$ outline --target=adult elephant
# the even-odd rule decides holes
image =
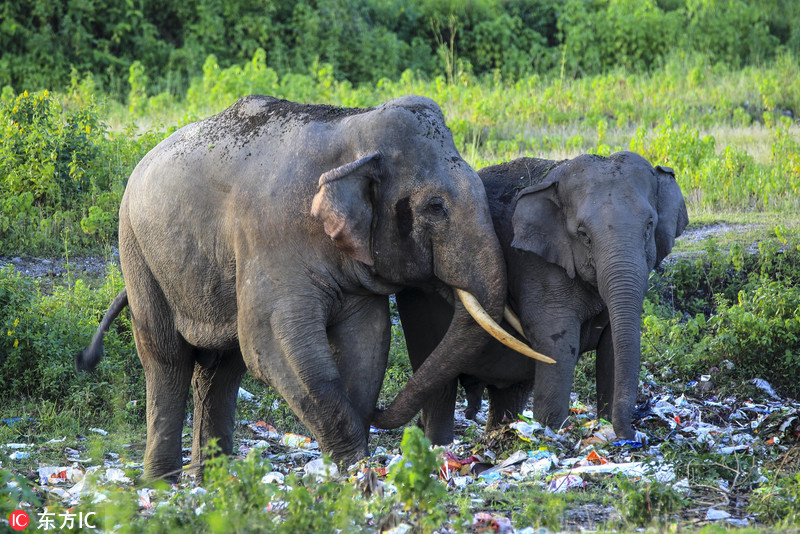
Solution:
[[[615,432],[621,438],[633,438],[632,417],[638,390],[642,306],[650,271],[663,260],[689,221],[684,200],[671,168],[653,167],[636,153],[620,152],[607,157],[587,155],[564,161],[523,158],[480,170],[495,227],[508,265],[508,302],[519,314],[522,330],[534,349],[557,359],[556,365],[540,365],[492,343],[467,367],[453,367],[432,377],[418,376],[413,389],[404,390],[389,409],[378,417],[380,423],[387,423],[390,410],[395,418],[383,426],[391,426],[422,408],[421,422],[428,437],[437,444],[450,443],[453,438],[453,417],[458,373],[469,373],[461,377],[473,404],[487,384],[490,406],[487,428],[497,425],[506,416],[521,413],[533,389],[535,419],[557,428],[567,419],[575,365],[580,353],[596,349],[598,414],[612,421]],[[433,293],[411,288],[397,294],[397,302],[413,369],[419,369],[445,332],[454,308]],[[434,391],[423,396],[419,391]]]
[[[477,174],[459,156],[438,105],[423,97],[404,97],[368,110],[297,104],[269,97],[249,96],[212,118],[183,127],[148,153],[132,172],[119,211],[120,262],[127,287],[107,312],[91,346],[75,358],[79,369],[92,369],[102,356],[102,336],[124,305],[130,305],[136,347],[144,369],[147,389],[147,440],[144,462],[145,478],[174,478],[181,470],[181,432],[190,384],[194,395],[192,465],[202,467],[207,440],[217,437],[223,453],[231,453],[236,395],[245,369],[277,389],[319,442],[322,451],[345,465],[367,455],[368,423],[380,389],[388,357],[390,322],[387,295],[409,286],[470,293],[494,319],[502,314],[507,285],[502,253],[492,227],[486,196]],[[451,354],[464,335],[481,338],[460,302],[438,354]]]

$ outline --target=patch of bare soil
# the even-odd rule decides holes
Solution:
[[[752,224],[736,225],[732,225],[725,223],[720,223],[687,230],[677,239],[692,242],[698,242],[712,237],[716,238],[734,232],[740,234],[757,226]]]
[[[93,256],[69,258],[44,258],[29,256],[0,256],[0,269],[10,265],[19,273],[24,276],[41,279],[48,278],[54,281],[70,276],[81,278],[105,278],[108,264],[119,264],[119,257],[117,249],[113,249],[111,257]]]

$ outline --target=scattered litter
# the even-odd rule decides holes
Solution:
[[[531,441],[536,438],[533,437],[534,432],[542,430],[543,426],[537,422],[530,423],[525,421],[517,421],[508,425],[515,430],[520,438],[527,441]]]
[[[510,520],[504,516],[496,515],[484,512],[479,512],[474,515],[472,525],[476,533],[511,533],[515,531]]]
[[[1,419],[0,421],[10,427],[20,423],[32,422],[36,420],[31,417],[27,416],[25,417],[14,417]]]
[[[520,471],[520,475],[524,478],[530,478],[539,479],[544,477],[551,469],[555,461],[558,459],[546,451],[538,451],[532,454],[526,461],[521,464]]]
[[[413,531],[413,526],[406,523],[402,523],[394,527],[384,531],[384,534],[408,534]]]
[[[73,467],[39,467],[38,472],[40,484],[45,485],[70,484],[74,484],[79,481],[84,477],[84,473],[81,469]]]
[[[565,492],[569,489],[574,488],[583,488],[587,483],[578,475],[571,474],[552,478],[549,483],[547,490],[554,493],[560,493]]]
[[[110,482],[114,482],[120,484],[129,484],[133,481],[128,477],[127,477],[122,469],[116,468],[110,468],[106,470],[105,479]]]
[[[753,379],[752,399],[718,398],[700,386],[714,380],[719,370],[711,369],[708,375],[700,375],[693,386],[676,382],[677,393],[648,379],[641,385],[640,398],[646,398],[634,411],[634,439],[618,439],[610,422],[597,417],[593,407],[572,401],[571,426],[553,430],[533,420],[530,411],[523,412],[520,419],[489,433],[480,432],[480,441],[459,439],[444,449],[438,474],[450,491],[461,492],[477,511],[487,506],[479,491],[484,487],[504,491],[510,487],[536,487],[556,494],[603,486],[612,477],[623,476],[635,482],[667,484],[682,495],[697,502],[698,487],[687,478],[678,479],[671,449],[677,445],[715,454],[746,455],[757,463],[746,484],[754,486],[771,482],[762,472],[763,458],[773,458],[800,443],[800,403],[780,399],[767,381]],[[398,489],[386,481],[387,473],[404,459],[397,448],[378,446],[372,456],[341,474],[337,466],[323,459],[313,438],[293,433],[282,433],[265,421],[241,421],[244,437],[237,435],[233,454],[244,456],[254,450],[264,459],[271,462],[274,470],[262,476],[261,482],[284,490],[288,473],[303,474],[303,484],[319,483],[332,478],[349,480],[366,496],[391,494]],[[132,487],[142,465],[125,462],[130,455],[105,452],[99,465],[91,465],[84,437],[51,439],[43,449],[51,453],[63,450],[64,467],[38,467],[40,490],[67,507],[113,499],[113,491],[125,486]],[[741,486],[720,476],[708,485],[732,504],[712,500],[689,511],[693,520],[713,522],[732,527],[747,527],[756,522],[753,515],[743,517],[745,508],[736,508],[734,497]],[[188,479],[166,491],[138,488],[140,514],[151,515],[181,490],[200,497],[207,491]],[[488,510],[474,513],[471,525],[464,525],[473,532],[515,532],[511,519]],[[16,438],[22,442],[2,444],[0,448],[14,460],[38,454],[38,443],[23,443],[24,438]],[[403,534],[413,530],[403,515],[393,527],[382,531]],[[457,429],[476,424],[460,415],[456,417]],[[288,504],[277,500],[267,505],[267,510],[283,510]],[[255,396],[241,388],[239,398],[251,399]],[[106,430],[92,427],[89,431],[107,436]],[[208,510],[197,504],[194,513],[203,514]],[[537,529],[523,529],[516,532],[537,533]],[[485,418],[488,405],[484,402],[481,416]],[[188,459],[189,448],[182,450]]]
[[[708,521],[716,521],[730,518],[731,514],[725,511],[713,508],[709,508],[706,513],[705,519]]]
[[[280,433],[272,426],[263,421],[248,424],[248,427],[257,435],[266,439],[271,439],[276,440],[280,438]]]
[[[774,400],[780,401],[781,399],[775,392],[771,385],[765,380],[760,378],[754,378],[751,382],[758,388],[762,390]]]
[[[255,399],[255,395],[251,393],[240,387],[238,391],[238,398],[244,400],[251,401]]]
[[[280,439],[280,444],[292,448],[311,448],[311,444],[312,442],[310,438],[302,435],[291,433],[285,433]]]
[[[285,478],[285,474],[275,471],[273,471],[266,474],[262,477],[261,482],[265,484],[272,484],[283,485]]]
[[[139,496],[139,504],[142,508],[147,509],[152,508],[151,494],[154,493],[154,490],[147,488],[142,488],[137,491],[137,495]]]
[[[629,440],[619,440],[612,443],[612,445],[619,447],[639,448],[643,446],[643,443],[639,441]]]
[[[305,464],[303,470],[306,475],[314,477],[317,482],[321,482],[327,479],[333,478],[337,478],[339,475],[338,467],[333,463],[323,458],[318,458]]]
[[[501,463],[496,466],[481,472],[479,476],[483,478],[492,477],[496,474],[499,475],[501,471],[513,466],[520,464],[528,459],[528,455],[525,451],[518,450]]]
[[[33,447],[33,443],[9,443],[2,446],[5,448],[18,450],[19,449],[29,448]]]

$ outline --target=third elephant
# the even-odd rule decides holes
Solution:
[[[487,385],[490,407],[487,428],[500,423],[504,417],[520,414],[533,390],[535,419],[557,429],[567,419],[575,366],[580,354],[596,349],[598,415],[612,421],[618,438],[633,438],[632,415],[636,403],[640,367],[641,315],[649,274],[670,252],[675,240],[689,223],[684,199],[671,168],[653,166],[636,153],[620,152],[610,156],[586,155],[563,161],[523,158],[479,170],[489,200],[491,215],[508,267],[508,302],[520,319],[522,330],[534,349],[555,359],[556,365],[539,364],[492,342],[468,368],[446,370],[454,380],[421,399],[421,422],[427,435],[435,444],[449,443],[453,438],[453,421],[458,373],[473,395]],[[417,369],[437,344],[449,324],[452,307],[437,294],[407,289],[396,296],[413,369]]]

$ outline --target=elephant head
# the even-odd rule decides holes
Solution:
[[[398,286],[432,286],[457,303],[451,330],[432,359],[435,365],[450,363],[455,355],[466,353],[453,348],[464,343],[464,336],[473,336],[476,348],[486,339],[474,329],[473,318],[485,330],[502,343],[534,359],[549,360],[504,331],[497,323],[505,310],[505,265],[499,245],[494,236],[485,191],[477,173],[459,156],[438,105],[422,97],[403,97],[374,110],[382,118],[363,121],[365,115],[356,114],[343,120],[343,126],[358,146],[339,147],[346,153],[361,154],[372,146],[374,151],[322,173],[311,207],[311,215],[321,220],[326,234],[341,251],[371,268],[381,281]],[[391,124],[391,129],[381,128],[383,123]]]
[[[563,268],[569,278],[578,278],[595,288],[608,309],[613,347],[613,360],[598,362],[598,381],[602,373],[613,377],[605,387],[598,386],[598,407],[601,414],[611,419],[619,437],[632,437],[631,419],[638,390],[642,303],[647,290],[650,271],[662,261],[688,223],[687,209],[671,168],[653,167],[642,157],[630,152],[620,152],[605,158],[593,155],[585,155],[553,165],[542,181],[519,190],[512,219],[513,233],[512,247],[538,256]]]

